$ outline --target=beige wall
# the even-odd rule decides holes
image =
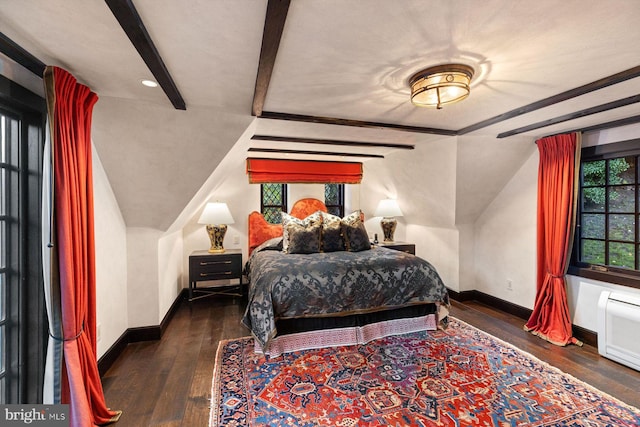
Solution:
[[[128,319],[128,301],[127,238],[126,227],[118,205],[99,157],[94,148],[93,153],[94,216],[95,230],[97,323],[99,331],[99,335],[97,345],[98,357],[102,356],[107,349],[120,337],[129,326]]]
[[[537,162],[539,157],[535,152],[516,173],[478,219],[474,225],[475,238],[474,251],[475,282],[474,289],[528,308],[532,308],[535,296],[536,246]],[[508,281],[512,282],[512,290],[508,290]]]

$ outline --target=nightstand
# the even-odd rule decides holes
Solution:
[[[242,263],[242,251],[239,249],[228,249],[221,253],[211,253],[205,250],[197,251],[192,252],[189,258],[189,301],[209,296],[220,295],[243,296]],[[222,280],[233,280],[238,279],[239,284],[235,285],[212,287],[203,289],[197,289],[197,282],[203,281]],[[194,298],[196,292],[202,294]]]
[[[408,253],[415,255],[415,244],[405,242],[395,241],[393,242],[380,242],[376,245],[383,247],[400,251]]]

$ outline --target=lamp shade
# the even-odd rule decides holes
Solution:
[[[204,224],[233,224],[234,220],[228,208],[226,203],[216,202],[209,202],[206,206],[197,223]]]
[[[403,214],[398,205],[396,199],[382,199],[379,203],[374,213],[374,216],[388,217],[392,217],[403,216]]]

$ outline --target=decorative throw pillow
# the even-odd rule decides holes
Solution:
[[[322,212],[322,233],[321,237],[322,247],[322,251],[324,252],[345,251],[345,242],[342,233],[341,218],[337,216],[324,212]]]
[[[283,246],[282,250],[287,253],[289,252],[288,248],[290,240],[289,232],[287,228],[289,223],[294,223],[303,226],[310,224],[315,224],[322,225],[322,217],[319,211],[310,215],[302,220],[286,213],[282,211],[283,238]]]
[[[322,224],[317,222],[310,222],[305,225],[302,225],[295,222],[290,222],[286,227],[289,237],[289,244],[287,249],[287,253],[294,254],[305,254],[316,253],[320,251],[320,236]]]
[[[257,253],[261,251],[270,250],[274,250],[281,251],[282,249],[282,237],[276,237],[266,241],[254,249],[254,252]]]
[[[371,246],[365,226],[361,219],[361,214],[359,210],[357,210],[341,219],[341,224],[343,237],[348,251],[356,252],[370,249]]]

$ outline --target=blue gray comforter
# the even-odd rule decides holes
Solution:
[[[436,303],[449,305],[447,290],[435,269],[429,262],[410,254],[377,246],[361,252],[338,252],[307,254],[288,254],[278,250],[278,239],[272,239],[254,250],[246,266],[245,272],[250,279],[249,300],[242,322],[252,333],[264,350],[276,333],[276,320],[306,317],[336,316],[377,311],[415,304]]]

